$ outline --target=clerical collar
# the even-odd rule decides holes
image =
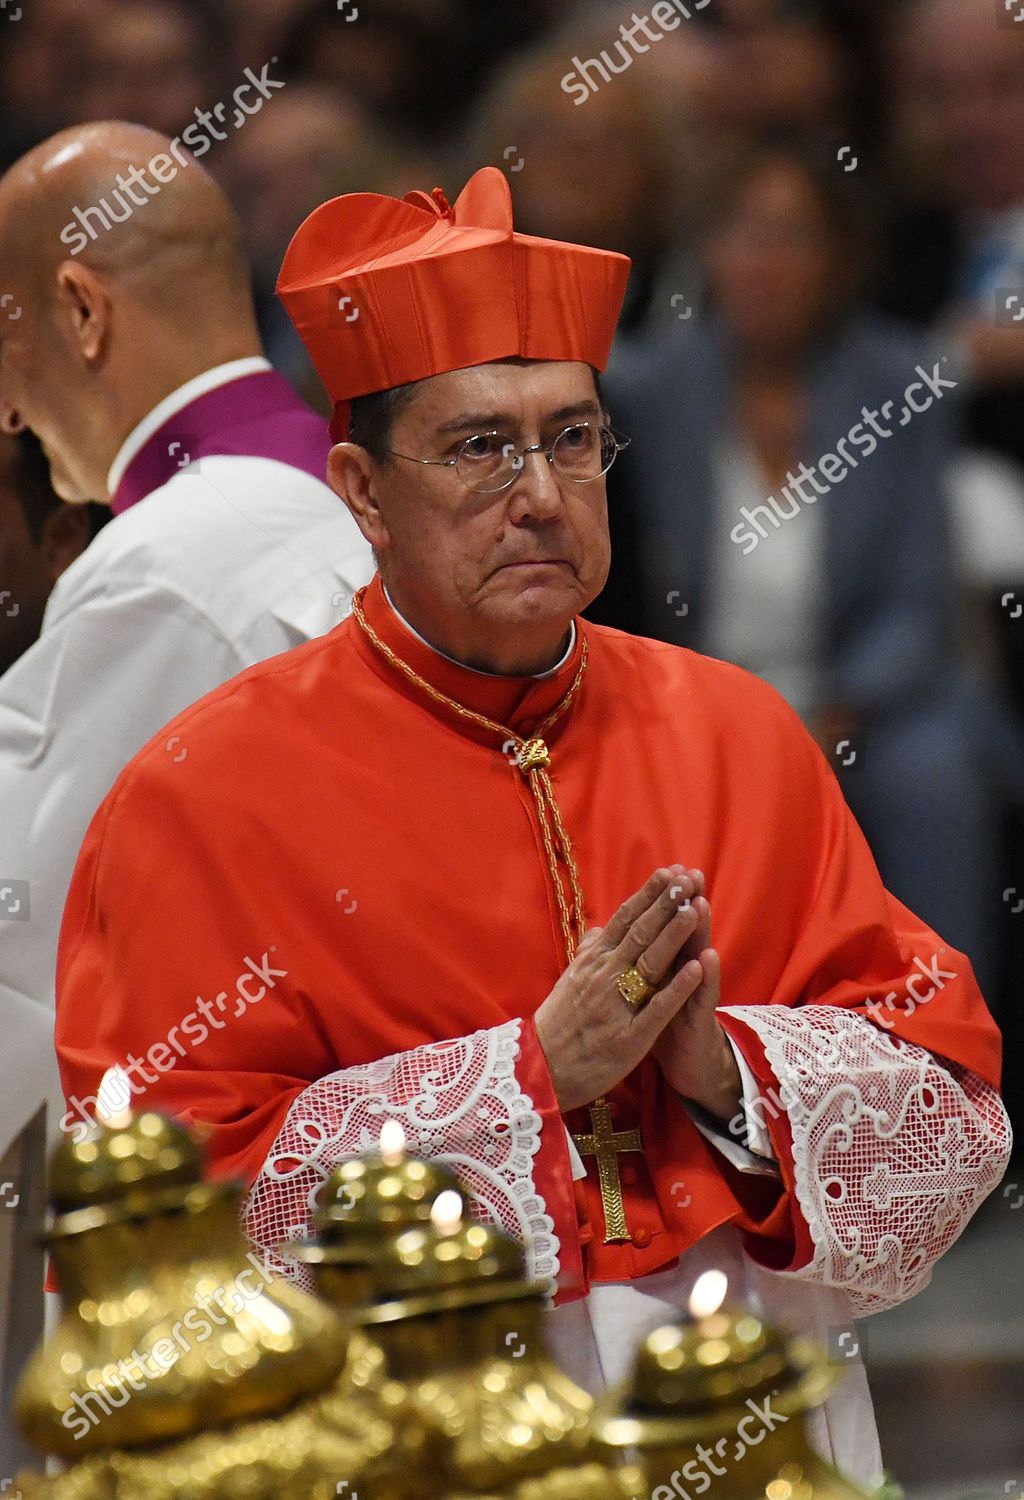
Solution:
[[[323,482],[331,443],[325,425],[263,357],[250,357],[222,364],[187,382],[161,401],[129,434],[110,467],[107,483],[112,511],[118,514],[170,480],[185,467],[203,458],[226,456],[270,458],[303,470]]]
[[[394,690],[410,697],[419,707],[438,718],[459,735],[495,748],[493,730],[452,711],[452,702],[494,724],[508,727],[510,732],[529,738],[560,703],[579,669],[589,633],[585,620],[576,618],[569,655],[555,667],[539,675],[506,675],[473,669],[435,648],[406,622],[386,596],[379,571],[359,594],[363,617],[385,649],[380,648],[354,618],[340,627],[345,637],[352,639],[357,654],[371,671]],[[576,705],[543,734],[551,746],[569,731],[577,717]],[[426,687],[408,678],[404,669],[409,669]],[[585,699],[586,683],[577,700]],[[442,696],[435,701],[431,689]]]
[[[432,652],[466,671],[475,672],[482,677],[498,677],[509,675],[493,673],[474,668],[457,660],[430,643],[409,623],[397,608],[382,580],[382,587],[385,598],[391,609],[404,628]],[[539,681],[550,677],[561,670],[574,652],[576,641],[576,628],[574,619],[570,624],[570,640],[566,651],[561,659],[553,666],[543,672],[529,675]]]

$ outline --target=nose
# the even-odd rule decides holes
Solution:
[[[555,516],[562,510],[564,502],[554,469],[545,452],[539,446],[528,449],[523,455],[523,465],[511,488],[511,499],[524,518],[528,514],[541,519],[548,519]]]

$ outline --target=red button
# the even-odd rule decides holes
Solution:
[[[633,1243],[640,1248],[644,1248],[649,1245],[651,1238],[650,1232],[646,1229],[641,1227],[634,1231],[632,1235]]]

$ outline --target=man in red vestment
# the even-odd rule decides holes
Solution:
[[[967,961],[886,892],[825,758],[775,690],[734,666],[584,622],[579,614],[602,588],[610,561],[603,476],[618,450],[596,379],[609,350],[629,264],[620,255],[515,235],[505,178],[484,168],[451,208],[442,194],[351,195],[320,207],[300,229],[282,266],[280,291],[336,403],[329,477],[375,550],[379,573],[332,634],[247,671],[172,722],[185,756],[167,757],[164,730],[121,775],[85,840],[67,908],[59,962],[57,1038],[72,1130],[89,1118],[102,1073],[119,1063],[137,1100],[207,1125],[213,1171],[248,1180],[247,1230],[267,1250],[305,1229],[316,1188],[339,1158],[375,1147],[383,1121],[400,1119],[412,1151],[449,1161],[485,1212],[525,1240],[532,1272],[560,1286],[549,1329],[566,1366],[592,1388],[622,1375],[638,1338],[682,1307],[698,1270],[723,1266],[736,1294],[822,1335],[914,1294],[1004,1171],[1010,1131],[998,1096],[999,1040]],[[868,1481],[880,1468],[869,1403],[858,1365],[816,1429],[821,1451]]]

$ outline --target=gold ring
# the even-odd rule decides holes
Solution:
[[[645,978],[636,966],[632,965],[616,978],[616,985],[625,1002],[635,1012],[643,1008],[654,992],[654,987]]]

